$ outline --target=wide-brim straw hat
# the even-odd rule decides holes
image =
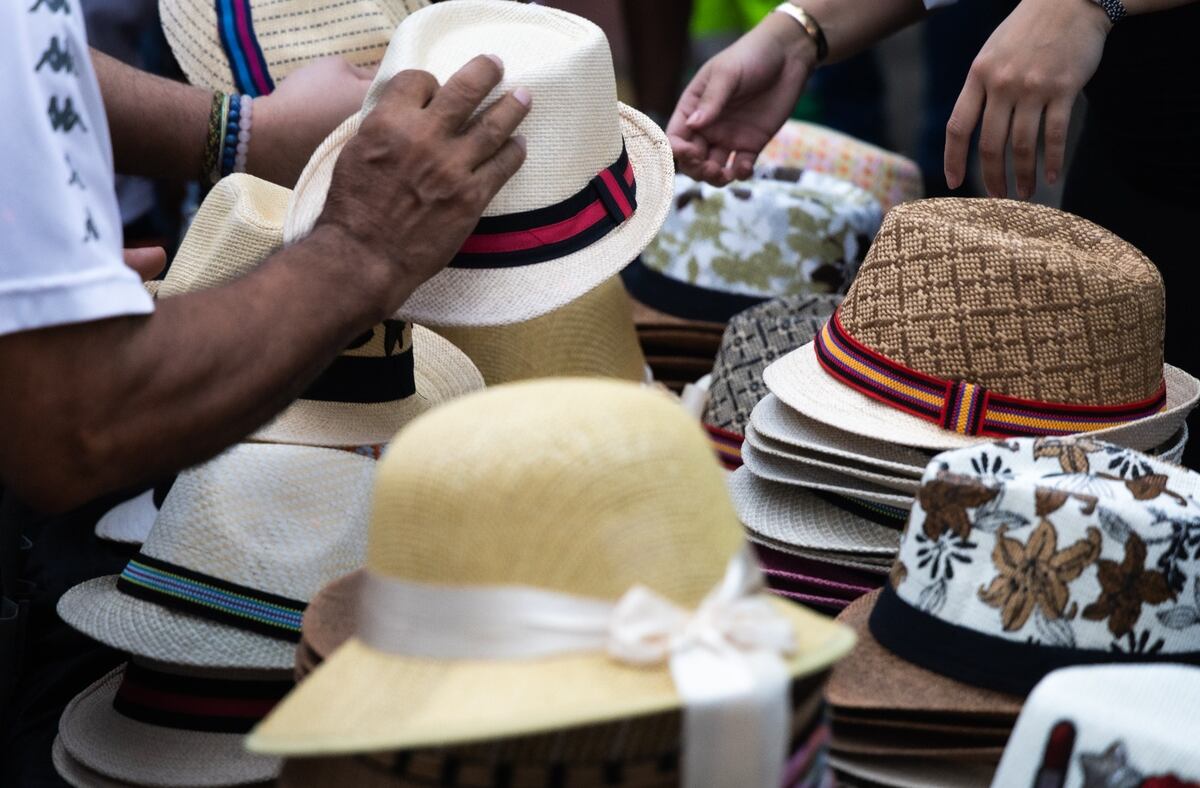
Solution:
[[[742,444],[741,455],[744,466],[756,476],[767,481],[839,495],[870,503],[901,509],[910,509],[914,500],[913,493],[904,493],[831,470],[796,463],[762,451],[748,442]]]
[[[142,722],[117,712],[112,705],[126,667],[122,665],[92,684],[69,703],[60,719],[56,748],[61,751],[57,761],[70,767],[73,763],[87,771],[73,774],[77,780],[93,772],[102,778],[135,785],[190,788],[245,785],[272,781],[279,773],[281,762],[278,758],[247,752],[243,746],[244,736],[238,733],[221,733],[187,730]],[[82,786],[93,784],[80,779]]]
[[[458,400],[412,423],[394,440],[378,465],[367,570],[376,582],[468,589],[518,586],[613,602],[635,585],[643,585],[687,608],[698,604],[721,579],[729,561],[747,549],[717,463],[697,423],[669,397],[627,382],[559,379],[501,386]],[[331,655],[250,735],[249,748],[291,756],[437,747],[561,730],[678,710],[684,705],[666,666],[633,668],[599,651],[525,659],[430,659],[366,644],[370,633],[362,629]],[[782,661],[789,676],[800,677],[823,671],[851,646],[847,632],[827,619],[779,599],[762,600],[793,626],[798,649]]]
[[[367,67],[379,64],[395,26],[411,13],[429,4],[424,0],[218,0],[159,0],[159,12],[165,37],[189,82],[203,88],[256,96],[268,94],[289,74],[310,62],[326,56],[340,56],[355,65]]]
[[[760,452],[794,464],[833,472],[883,488],[905,494],[915,493],[920,484],[920,480],[904,475],[894,475],[875,469],[868,465],[846,460],[836,460],[818,454],[808,453],[793,448],[782,442],[760,435],[752,424],[747,426],[744,442]]]
[[[613,277],[645,248],[661,228],[671,201],[674,164],[666,134],[646,116],[618,102],[611,55],[605,34],[591,22],[565,12],[537,6],[481,0],[459,0],[431,6],[411,16],[398,28],[361,111],[342,124],[319,146],[297,183],[284,228],[289,244],[309,233],[322,212],[337,158],[394,75],[409,68],[429,71],[443,84],[472,57],[492,52],[504,61],[504,78],[484,106],[516,87],[526,87],[533,97],[530,113],[516,130],[527,139],[527,159],[484,212],[484,222],[503,215],[507,224],[536,222],[535,211],[555,209],[573,196],[594,194],[608,217],[617,224],[599,238],[573,251],[558,253],[553,243],[504,257],[472,252],[470,261],[455,262],[419,287],[397,313],[399,318],[432,325],[481,326],[525,322],[564,306]],[[625,189],[613,170],[625,150],[636,187],[636,207],[627,195],[607,195],[603,189]],[[583,236],[555,243],[568,249],[583,242]],[[484,223],[473,238],[491,238]]]
[[[524,322],[492,327],[430,327],[466,354],[480,371],[488,386],[546,377],[609,377],[637,382],[643,380],[646,363],[633,322],[631,305],[619,278],[613,277],[591,291],[550,313]]]
[[[995,437],[1057,435],[1088,431],[1093,437],[1140,450],[1150,449],[1174,436],[1200,397],[1200,380],[1163,362],[1164,294],[1161,274],[1141,252],[1113,234],[1081,218],[1042,206],[1007,200],[936,199],[906,203],[891,210],[846,298],[817,340],[776,362],[763,373],[768,387],[784,404],[811,418],[852,433],[907,446],[947,449],[973,445]]]

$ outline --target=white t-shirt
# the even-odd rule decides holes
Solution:
[[[115,194],[111,142],[98,84],[90,60],[81,8],[75,0],[4,0],[0,7],[0,103],[4,117],[0,124],[0,335],[51,326],[154,311],[153,304],[135,272],[122,262],[122,227]]]

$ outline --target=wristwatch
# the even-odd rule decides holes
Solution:
[[[1091,0],[1097,5],[1101,7],[1105,12],[1112,24],[1115,25],[1127,15],[1127,10],[1121,0]]]
[[[803,27],[807,34],[813,41],[817,49],[817,63],[821,62],[828,56],[828,45],[824,34],[818,22],[808,12],[786,0],[775,8],[774,11],[786,14],[794,19]]]

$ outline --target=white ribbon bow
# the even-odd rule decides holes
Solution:
[[[762,594],[764,586],[760,571],[747,547],[732,559],[722,583],[690,612],[644,586],[634,586],[616,604],[528,587],[444,587],[404,582],[367,572],[358,637],[369,646],[392,653],[436,659],[524,659],[602,650],[616,661],[642,667],[667,663],[684,708],[684,784],[690,788],[779,788],[790,731],[789,677],[782,657],[796,653],[794,628]]]

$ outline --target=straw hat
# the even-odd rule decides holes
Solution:
[[[429,4],[427,0],[215,0],[159,0],[159,11],[165,36],[190,83],[209,89],[258,96],[272,92],[276,84],[307,63],[323,57],[337,55],[360,67],[379,64],[393,30],[409,14]]]
[[[1139,449],[1153,448],[1176,433],[1200,396],[1200,380],[1162,362],[1164,296],[1161,277],[1147,257],[1114,235],[1082,219],[1046,207],[1006,200],[938,199],[904,204],[890,212],[847,298],[816,341],[768,367],[763,378],[782,403],[817,421],[873,439],[926,448],[953,448],[986,441],[988,435],[1075,433],[1100,425],[1094,436]]]
[[[520,658],[529,638],[511,643],[512,657],[445,658],[412,655],[457,653],[449,623],[464,614],[491,628],[498,616],[474,619],[478,606],[512,590],[541,604],[547,595],[570,607],[580,602],[605,608],[639,584],[685,608],[697,606],[720,580],[730,561],[741,562],[745,547],[717,465],[695,421],[668,398],[635,385],[605,381],[555,380],[502,386],[457,401],[415,421],[394,440],[378,466],[367,567],[369,579],[357,635],[328,658],[251,736],[247,746],[258,752],[313,755],[447,746],[611,722],[680,709],[684,703],[664,663],[633,668],[601,650]],[[788,604],[755,596],[763,611],[790,623],[799,647],[784,663],[785,675],[803,677],[824,669],[851,645],[843,631],[823,618]],[[468,641],[472,654],[484,654],[509,631],[502,627],[489,636]],[[411,616],[436,604],[436,617],[418,624]],[[399,605],[412,629],[393,633]],[[529,603],[504,609],[527,615]],[[435,596],[414,606],[413,594]],[[442,603],[447,592],[464,601]],[[758,749],[752,736],[741,744]]]
[[[347,451],[283,445],[240,444],[213,460],[179,475],[146,542],[121,575],[97,578],[74,587],[58,601],[58,614],[72,627],[105,644],[131,654],[173,664],[228,668],[290,668],[303,607],[320,586],[361,566],[365,557],[367,518],[374,461]],[[254,612],[244,609],[247,598],[254,602]]]
[[[899,203],[922,198],[924,194],[923,179],[918,165],[912,160],[831,129],[803,121],[789,120],[768,143],[759,157],[756,175],[776,178],[780,168],[827,173],[854,184],[870,193],[880,201],[884,214]]]
[[[284,229],[288,243],[308,234],[321,214],[337,155],[375,105],[391,77],[404,69],[428,70],[443,83],[468,61],[484,52],[497,54],[505,64],[504,79],[492,97],[522,85],[533,94],[532,109],[517,131],[527,138],[527,161],[484,211],[484,220],[448,268],[420,286],[397,316],[427,324],[477,326],[523,322],[555,310],[605,282],[638,255],[660,229],[670,201],[673,161],[666,135],[645,116],[617,102],[612,60],[605,34],[592,23],[569,13],[537,6],[479,0],[435,4],[413,15],[396,31],[360,114],[351,117],[318,148],[297,184]],[[586,214],[587,229],[572,236],[561,226],[552,234],[545,225]]]
[[[1178,539],[1200,524],[1200,503],[1178,491],[1195,490],[1197,474],[1120,447],[1086,438],[1042,438],[995,444],[1002,461],[981,472],[973,463],[973,450],[942,453],[928,468],[888,586],[846,618],[862,635],[861,653],[837,668],[828,693],[834,705],[924,709],[933,692],[945,690],[949,710],[987,710],[996,693],[1025,694],[1050,670],[1068,665],[1127,661],[1200,663],[1200,629],[1181,623],[1194,615],[1197,568],[1178,547]]]
[[[746,428],[745,442],[760,452],[799,466],[830,471],[889,490],[910,495],[915,492],[919,486],[919,480],[907,475],[894,475],[875,468],[865,463],[829,458],[823,455],[798,450],[786,444],[758,434],[752,423]]]
[[[144,542],[152,527],[162,503],[174,482],[174,476],[118,504],[101,516],[96,522],[95,533],[98,538],[125,544],[140,544]]]
[[[882,211],[876,198],[846,182],[821,173],[805,172],[796,181],[754,180],[719,188],[676,175],[674,204],[660,233],[641,256],[621,274],[633,298],[653,308],[680,318],[725,323],[734,315],[773,297],[845,291],[882,221]]]
[[[268,782],[278,775],[281,764],[279,759],[245,752],[242,735],[293,686],[289,674],[278,671],[243,671],[236,673],[181,668],[137,659],[111,671],[70,701],[61,718],[53,756],[58,772],[74,784],[87,786],[123,784],[186,788],[205,786],[240,786]]]
[[[741,455],[745,467],[758,478],[781,484],[826,492],[884,506],[908,510],[913,504],[913,495],[849,476],[837,470],[830,470],[810,465],[799,464],[761,450],[747,441],[742,447]]]
[[[553,312],[525,322],[495,327],[430,327],[437,333],[463,351],[479,369],[488,385],[547,377],[609,377],[637,382],[644,380],[646,363],[634,328],[630,303],[619,278],[613,277],[596,288]]]
[[[484,387],[482,377],[466,355],[448,341],[425,328],[390,322],[373,327],[342,354],[297,400],[251,438],[256,441],[337,447],[384,444],[413,417],[443,402]],[[159,290],[159,299],[225,285],[249,273],[282,245],[284,213],[290,191],[245,174],[235,174],[219,181],[203,202]]]

